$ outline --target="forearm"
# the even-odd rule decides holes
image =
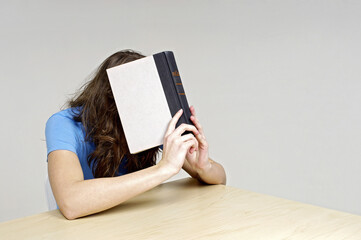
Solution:
[[[137,195],[153,188],[172,176],[169,172],[157,165],[133,173],[117,177],[107,178],[100,178],[75,182],[69,187],[62,204],[59,204],[60,209],[65,216],[69,219],[73,219],[102,211],[111,208]]]
[[[188,160],[185,161],[183,168],[188,174],[194,178],[195,178],[202,182],[209,184],[226,184],[226,174],[224,169],[221,164],[220,164],[209,158],[209,164],[210,162],[209,168],[202,170],[192,167]]]
[[[198,170],[197,175],[197,177],[199,180],[209,184],[226,184],[226,175],[223,166],[216,162],[211,159],[209,159],[210,163],[210,167],[206,169],[202,170]]]

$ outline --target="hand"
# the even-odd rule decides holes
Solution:
[[[181,136],[185,131],[193,131],[194,135],[198,135],[199,133],[195,126],[190,125],[186,124],[182,124],[177,128],[175,129],[176,124],[183,113],[183,111],[181,108],[174,116],[170,122],[167,130],[164,137],[163,150],[162,158],[158,165],[162,167],[167,167],[172,174],[174,175],[179,172],[183,165],[185,160],[185,156],[191,147],[197,150],[198,144],[196,139],[191,133]]]
[[[186,158],[188,162],[195,171],[199,174],[206,171],[211,167],[211,163],[209,160],[209,156],[208,149],[209,147],[205,137],[203,129],[196,116],[195,112],[195,108],[191,105],[190,110],[192,115],[190,118],[199,132],[199,134],[195,135],[198,143],[198,150],[192,147],[186,154]]]

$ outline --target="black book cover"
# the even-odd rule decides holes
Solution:
[[[187,124],[194,125],[190,118],[191,114],[188,103],[179,72],[176,63],[173,52],[169,51],[165,51],[154,55],[153,56],[164,91],[172,116],[173,117],[181,107],[183,109],[183,113],[176,126],[177,127],[183,123]],[[183,134],[189,133],[188,131]]]

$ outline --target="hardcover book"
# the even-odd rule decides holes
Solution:
[[[165,51],[124,64],[107,69],[107,73],[119,115],[123,128],[129,149],[132,154],[138,153],[151,148],[162,145],[164,136],[170,121],[179,109],[183,108],[183,114],[177,123],[176,127],[183,123],[193,125],[190,119],[191,114],[173,52],[169,51]]]

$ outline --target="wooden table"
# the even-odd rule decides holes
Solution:
[[[249,240],[254,239],[338,239],[350,239],[361,240],[361,216],[346,213],[265,195],[221,185],[202,185],[197,181],[189,178],[163,184],[145,193],[114,208],[101,213],[75,220],[66,220],[58,210],[47,212],[32,216],[14,220],[0,224],[0,239],[88,239],[218,239],[230,239],[234,240],[243,239]]]

